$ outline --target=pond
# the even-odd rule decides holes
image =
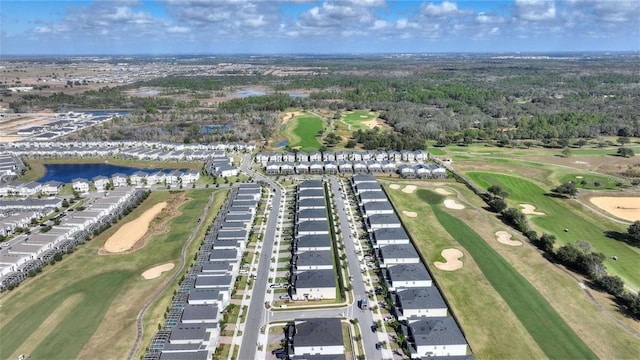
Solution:
[[[46,182],[52,180],[58,181],[66,183],[71,183],[74,178],[83,178],[90,180],[94,177],[100,175],[110,177],[116,173],[121,173],[126,175],[130,175],[137,171],[153,172],[159,169],[153,169],[129,167],[122,166],[103,163],[96,163],[92,164],[45,164],[46,173],[42,178],[37,181],[42,182]]]

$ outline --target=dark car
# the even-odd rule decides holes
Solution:
[[[377,350],[381,350],[382,346],[383,345],[379,342],[378,341],[375,345],[375,346]]]
[[[374,323],[371,327],[372,332],[376,332],[377,330],[377,325],[375,324]]]

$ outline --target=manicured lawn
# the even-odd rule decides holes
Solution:
[[[135,339],[135,317],[143,305],[165,284],[172,272],[167,272],[157,279],[145,280],[139,275],[144,271],[159,264],[172,262],[178,266],[180,259],[180,249],[195,226],[201,212],[213,190],[196,190],[187,192],[170,193],[165,191],[155,192],[140,206],[116,225],[80,247],[73,253],[54,265],[45,267],[42,273],[28,280],[12,291],[0,295],[0,358],[8,358],[15,352],[21,353],[27,349],[35,358],[50,359],[93,358],[125,358]],[[161,201],[174,202],[179,207],[174,217],[165,217],[166,232],[153,236],[144,247],[132,253],[103,256],[97,254],[98,250],[119,227]],[[58,306],[70,300],[75,300],[73,310],[64,313],[58,312]],[[222,203],[226,190],[216,194],[217,204]],[[163,317],[160,311],[153,320],[154,326]],[[215,203],[211,211],[218,211]],[[155,331],[147,328],[145,334]],[[42,338],[33,338],[35,332]]]
[[[369,112],[368,110],[357,110],[350,112],[343,115],[343,120],[351,126],[351,130],[353,131],[361,129],[368,129],[368,127],[362,125],[362,121],[363,122],[369,121],[375,119],[377,115]]]
[[[299,147],[301,151],[309,152],[318,150],[321,145],[317,137],[319,132],[323,130],[323,120],[320,118],[311,114],[306,113],[296,117],[288,122],[283,132],[288,141],[291,148]]]
[[[590,241],[596,251],[606,254],[605,264],[610,274],[619,276],[630,286],[635,289],[640,289],[640,273],[637,266],[640,262],[640,249],[605,236],[606,231],[626,232],[626,227],[622,225],[584,211],[581,205],[571,200],[557,198],[545,195],[547,191],[530,181],[519,177],[496,173],[480,172],[469,172],[465,174],[479,186],[485,189],[492,185],[500,185],[510,193],[508,200],[510,206],[516,207],[521,203],[529,203],[537,207],[537,211],[547,214],[543,216],[531,216],[529,220],[538,232],[545,232],[555,235],[557,239],[557,246],[582,240]],[[619,258],[615,261],[610,258],[615,255]],[[564,231],[565,227],[568,231]]]
[[[427,152],[433,155],[440,156],[445,155],[448,153],[442,149],[443,148],[433,147],[428,147]]]
[[[549,358],[564,359],[579,359],[596,358],[595,354],[590,350],[532,285],[492,248],[473,230],[462,221],[444,211],[439,204],[444,200],[442,196],[428,190],[418,189],[417,197],[430,204],[438,221],[447,231],[455,239],[468,251],[494,289],[499,293],[541,348]]]
[[[565,175],[560,178],[560,183],[565,183],[571,181],[575,183],[577,188],[589,189],[593,189],[597,190],[602,189],[615,189],[619,187],[617,185],[620,180],[609,176],[598,174],[584,172],[586,173],[574,173]],[[584,185],[583,182],[587,182]],[[596,184],[597,181],[599,185]]]

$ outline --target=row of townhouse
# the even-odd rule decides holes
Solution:
[[[393,304],[391,311],[398,321],[402,322],[401,330],[406,340],[404,346],[408,349],[412,359],[426,359],[430,357],[447,357],[452,356],[472,359],[467,342],[455,319],[449,315],[450,311],[438,288],[434,286],[430,273],[418,254],[386,194],[373,175],[359,174],[351,177],[351,185],[358,202],[375,256],[378,261]]]
[[[21,228],[23,229],[31,224],[32,219],[38,219],[40,216],[40,212],[32,211],[28,211],[22,212],[15,213],[1,219],[0,220],[0,236],[6,236],[13,233],[18,229]]]
[[[334,267],[329,227],[331,223],[327,214],[324,184],[319,180],[306,180],[297,185],[295,194],[296,212],[294,219],[294,235],[292,251],[289,295],[292,301],[307,300],[336,299],[335,271]]]
[[[0,214],[10,215],[14,213],[23,212],[30,212],[34,211],[42,216],[44,216],[52,212],[57,208],[59,209],[62,205],[62,198],[51,197],[53,198],[45,198],[7,199],[0,200]]]
[[[293,360],[298,359],[321,359],[342,360],[346,359],[343,329],[341,318],[300,318],[285,325],[285,340],[284,355],[288,358]]]
[[[239,172],[237,168],[234,166],[231,158],[223,154],[213,156],[206,162],[204,168],[205,172],[212,176],[217,177],[224,177],[237,176]]]
[[[116,155],[121,158],[137,160],[158,161],[202,161],[214,156],[220,156],[217,154],[224,154],[224,150],[175,150],[153,149],[140,148],[136,149],[121,149]]]
[[[20,158],[12,154],[6,153],[0,153],[0,179],[7,178],[14,178],[22,174],[25,169],[24,163],[22,162]]]
[[[37,232],[21,235],[0,249],[0,290],[16,285],[25,279],[30,272],[39,269],[50,261],[56,254],[68,252],[87,239],[95,232],[105,228],[125,210],[138,204],[145,195],[145,192],[131,187],[117,189],[102,197],[93,198],[85,204],[84,210],[64,213],[67,216],[59,217],[59,225],[52,226],[50,230],[44,233]]]
[[[386,160],[392,162],[421,162],[428,159],[428,153],[424,150],[419,150],[411,151],[407,150],[399,151],[371,150],[373,151],[341,151],[333,152],[329,151],[323,152],[318,151],[309,153],[303,152],[288,152],[258,153],[254,159],[264,166],[270,162],[303,162],[326,161],[368,161],[373,160],[381,162]]]
[[[325,161],[301,162],[297,163],[291,162],[268,162],[264,167],[265,174],[270,175],[314,174],[335,174],[372,173],[399,173],[402,177],[413,178],[442,178],[446,177],[446,171],[444,167],[436,164],[410,163],[397,163],[385,160],[381,161],[370,160],[368,161]]]
[[[47,196],[53,196],[58,194],[64,185],[63,183],[53,180],[42,183],[35,181],[28,182],[20,181],[16,181],[9,183],[0,183],[0,196],[4,197],[9,196],[22,196],[26,197],[40,194]]]
[[[206,151],[245,151],[249,152],[255,150],[255,145],[246,143],[212,143],[202,144],[198,143],[190,144],[163,142],[139,141],[90,141],[76,142],[54,141],[17,141],[19,142],[6,143],[0,144],[0,151],[6,151],[12,153],[18,152],[23,153],[29,153],[29,150],[33,150],[35,155],[40,153],[44,156],[53,149],[60,150],[64,152],[82,151],[88,149],[111,149],[113,155],[128,149],[156,149],[168,151],[183,151],[187,152]]]
[[[232,292],[236,282],[236,278],[240,271],[247,271],[240,268],[240,262],[252,229],[258,204],[262,194],[261,186],[254,183],[240,185],[232,189],[219,217],[215,220],[200,247],[195,265],[191,267],[173,298],[163,326],[153,337],[148,351],[142,359],[149,360],[210,360],[217,346],[221,331],[219,325],[223,318],[223,312],[230,302]]]
[[[151,172],[137,171],[129,175],[118,173],[113,174],[110,178],[105,176],[99,175],[94,177],[90,180],[83,178],[77,178],[73,179],[71,184],[73,189],[81,194],[85,194],[89,192],[91,187],[92,182],[97,191],[104,191],[111,187],[133,186],[140,187],[156,185],[157,184],[174,186],[178,184],[188,184],[195,183],[200,177],[200,172],[193,170],[184,171],[176,170],[171,171],[159,171]]]

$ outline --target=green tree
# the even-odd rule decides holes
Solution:
[[[619,156],[626,157],[631,157],[635,156],[634,150],[630,148],[620,147],[619,149],[618,147],[617,153]]]
[[[551,190],[554,192],[568,196],[575,196],[577,193],[577,189],[575,184],[571,181],[568,182],[563,184]]]
[[[556,239],[555,235],[545,233],[539,238],[538,243],[540,248],[544,251],[549,253],[553,252],[553,249]]]
[[[508,197],[509,195],[509,193],[501,187],[497,185],[493,185],[489,187],[487,191],[492,194],[499,197],[503,198],[503,199]]]
[[[628,233],[633,240],[637,243],[640,243],[640,221],[636,221],[630,225],[628,229]]]
[[[569,147],[565,147],[562,151],[561,153],[564,158],[565,156],[565,158],[570,156],[571,155],[571,151]]]

